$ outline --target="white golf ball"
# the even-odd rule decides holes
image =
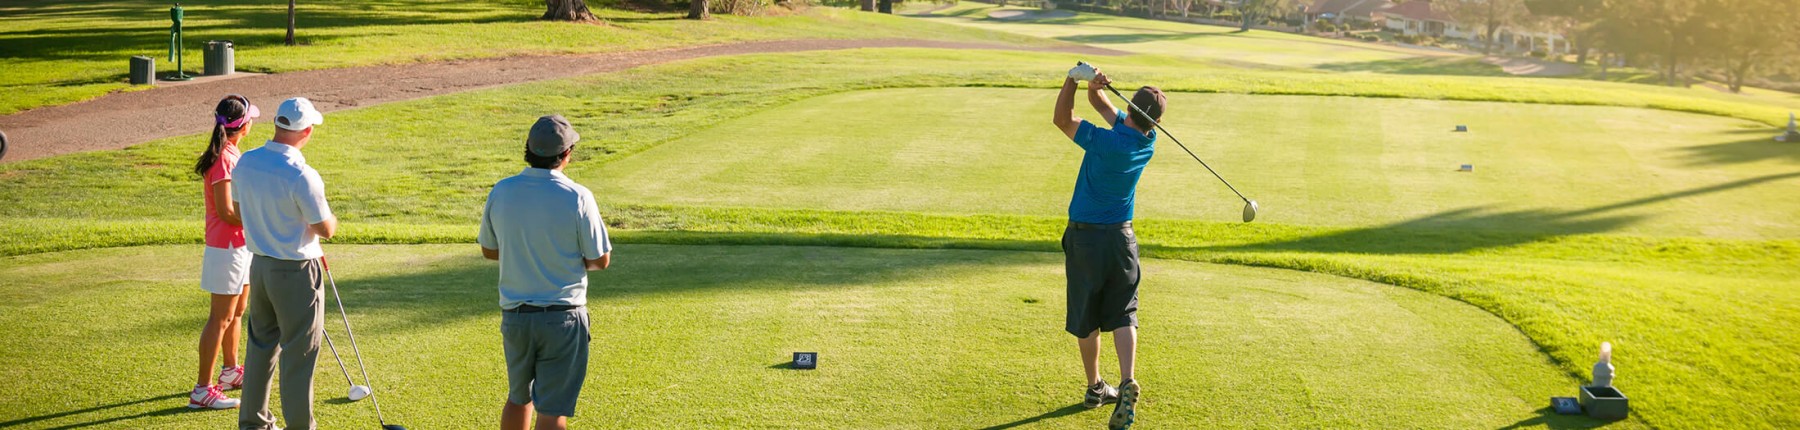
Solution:
[[[348,396],[349,400],[353,401],[357,401],[367,397],[372,393],[372,389],[370,387],[363,385],[355,385],[350,388]]]

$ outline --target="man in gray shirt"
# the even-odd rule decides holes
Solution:
[[[499,261],[499,303],[503,312],[501,329],[509,382],[508,400],[502,411],[502,430],[524,430],[531,421],[530,410],[537,411],[536,430],[566,429],[566,418],[573,416],[588,364],[589,320],[585,307],[588,270],[605,270],[610,264],[611,243],[591,191],[562,174],[580,137],[560,114],[540,117],[528,133],[524,159],[531,166],[515,176],[499,181],[488,196],[477,239],[486,258]]]

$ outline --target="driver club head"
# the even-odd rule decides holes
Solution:
[[[381,426],[383,430],[406,430],[406,428],[402,426],[395,424],[384,424]]]
[[[1247,223],[1251,222],[1256,218],[1259,207],[1256,201],[1246,199],[1246,204],[1243,210],[1243,221]]]
[[[347,397],[350,401],[358,401],[368,397],[368,396],[372,394],[372,388],[365,385],[353,385],[349,390]]]

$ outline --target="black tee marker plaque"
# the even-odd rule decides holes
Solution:
[[[793,355],[792,368],[797,369],[816,369],[818,353],[814,352],[795,352]]]

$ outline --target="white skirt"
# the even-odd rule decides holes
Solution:
[[[201,279],[201,289],[213,294],[236,295],[243,293],[243,285],[247,283],[249,268],[252,256],[246,246],[228,249],[206,246],[204,252]]]

